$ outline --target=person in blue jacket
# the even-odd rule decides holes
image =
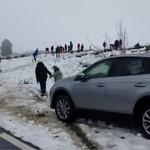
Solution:
[[[38,48],[37,48],[32,55],[33,55],[33,59],[36,63],[36,59],[39,52]]]

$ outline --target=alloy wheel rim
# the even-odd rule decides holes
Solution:
[[[59,100],[58,101],[58,102],[56,106],[56,110],[58,115],[61,119],[65,120],[69,117],[70,113],[70,106],[67,100],[65,99],[61,99]]]
[[[143,115],[143,116],[142,120],[143,126],[147,134],[150,135],[150,109],[148,109]]]

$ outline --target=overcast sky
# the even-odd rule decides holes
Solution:
[[[0,43],[3,39],[7,38],[12,41],[13,45],[13,49],[16,51],[26,51],[33,50],[38,47],[38,48],[42,49],[46,47],[50,47],[52,45],[68,43],[71,39],[75,45],[79,42],[89,46],[87,39],[87,37],[96,45],[100,47],[105,39],[105,32],[109,35],[112,42],[116,37],[116,25],[121,19],[128,34],[128,40],[130,45],[137,42],[144,43],[150,43],[150,4],[150,0],[0,0]]]

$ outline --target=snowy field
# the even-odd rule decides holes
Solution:
[[[59,121],[56,117],[54,110],[51,110],[48,105],[48,101],[39,101],[36,94],[39,94],[39,86],[36,82],[35,75],[34,70],[35,72],[36,63],[32,61],[32,56],[28,57],[6,60],[2,60],[1,67],[2,71],[0,74],[0,126],[11,132],[14,135],[26,141],[31,143],[44,150],[52,149],[57,150],[63,149],[67,150],[90,149],[90,146],[94,148],[105,150],[149,150],[150,144],[149,140],[142,137],[140,133],[134,133],[129,129],[118,127],[112,125],[108,125],[104,122],[100,121],[93,122],[92,120],[80,119],[84,121],[78,121],[72,125],[68,125]],[[84,56],[80,57],[76,57],[78,53],[70,54],[65,54],[60,57],[56,59],[53,55],[49,54],[45,54],[38,56],[38,61],[42,61],[48,69],[52,72],[52,66],[56,65],[60,68],[63,73],[64,77],[67,77],[76,74],[85,68],[82,66],[86,66],[96,61],[103,58],[99,55],[94,55],[88,52]],[[47,83],[47,93],[54,83],[53,79],[48,78]],[[83,137],[87,139],[92,142],[89,146],[87,141],[83,140]],[[78,132],[83,132],[85,136],[84,137]],[[111,55],[109,52],[107,56]]]

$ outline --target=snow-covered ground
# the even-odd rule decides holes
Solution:
[[[73,149],[85,149],[89,148],[86,142],[84,142],[80,136],[72,129],[71,125],[67,125],[59,121],[56,117],[54,111],[50,109],[48,105],[48,101],[39,101],[37,96],[39,92],[39,86],[36,82],[34,71],[37,63],[32,62],[32,56],[28,57],[6,60],[2,60],[1,67],[2,71],[0,74],[0,126],[4,128],[9,131],[16,136],[22,138],[22,139],[35,145],[42,149],[47,150],[51,148],[55,150],[62,149],[68,150]],[[119,128],[112,125],[107,125],[100,121],[91,124],[84,122],[76,122],[74,125],[79,128],[86,136],[86,138],[97,144],[97,148],[107,150],[149,150],[150,144],[149,140],[142,137],[140,133],[133,134],[129,129]],[[39,56],[37,61],[43,61],[47,67],[52,73],[52,66],[56,65],[60,68],[63,73],[64,77],[67,77],[79,73],[85,66],[103,58],[99,55],[93,55],[88,51],[85,56],[79,57],[75,57],[79,54],[75,53],[73,54],[65,54],[60,57],[56,59],[54,55],[48,54],[50,55],[44,54]],[[53,84],[53,79],[48,78],[47,83],[47,93]],[[107,55],[111,55],[109,52]]]

